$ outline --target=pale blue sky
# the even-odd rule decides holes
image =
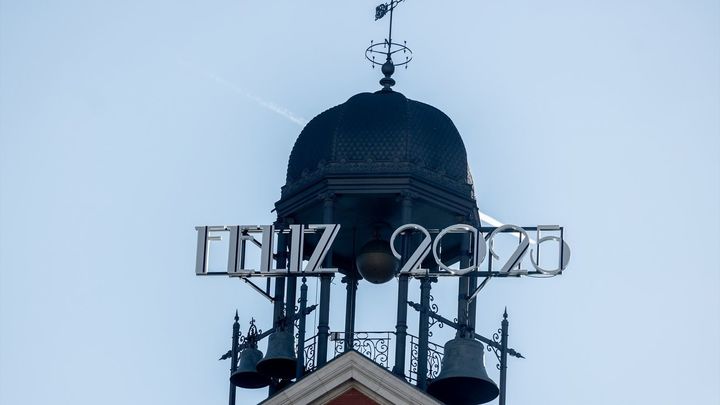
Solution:
[[[267,329],[270,306],[239,281],[194,277],[195,224],[271,223],[291,147],[304,121],[362,91],[376,91],[379,73],[363,61],[363,48],[385,36],[385,23],[372,21],[376,1],[20,1],[0,1],[0,404],[214,404],[226,402],[228,365],[216,359],[228,349],[232,314],[239,307],[244,330],[252,313]],[[528,358],[510,361],[509,400],[510,404],[596,405],[619,404],[720,404],[720,7],[717,1],[439,1],[407,0],[396,17],[396,39],[406,39],[416,54],[409,70],[398,70],[396,88],[408,97],[437,106],[452,118],[465,140],[481,209],[505,222],[527,225],[556,222],[565,226],[574,255],[566,275],[552,279],[495,280],[479,297],[478,332],[489,335],[507,304],[511,318],[511,343]],[[389,329],[395,314],[378,318],[377,313],[393,303],[393,283],[375,288],[363,283],[359,292],[358,329]],[[452,316],[454,285],[433,287],[442,311]],[[265,394],[243,391],[237,403],[254,403]],[[337,309],[331,327],[341,327],[343,310]],[[432,340],[442,343],[451,332],[438,330]],[[337,289],[332,292],[338,305],[344,300]]]

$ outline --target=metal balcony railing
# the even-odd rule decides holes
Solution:
[[[352,349],[365,356],[377,364],[391,371],[393,367],[390,360],[395,358],[394,354],[396,334],[392,331],[360,331],[352,333]],[[417,382],[418,356],[418,349],[419,337],[407,334],[409,341],[406,351],[406,363],[403,368],[405,377],[408,382],[413,384]],[[443,346],[429,342],[427,372],[428,379],[436,378],[439,373],[443,355]],[[304,356],[306,373],[314,371],[317,367],[317,334],[305,340]],[[347,335],[343,332],[330,332],[330,340],[332,344],[328,346],[328,359],[334,358],[346,352]]]

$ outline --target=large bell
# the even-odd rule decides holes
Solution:
[[[265,357],[257,363],[257,370],[261,373],[269,377],[286,378],[291,378],[295,377],[297,360],[293,347],[294,341],[291,329],[279,329],[268,337],[268,348]]]
[[[445,345],[441,371],[437,378],[431,381],[428,387],[427,392],[448,405],[467,405],[485,403],[495,399],[499,394],[498,386],[488,377],[484,364],[484,347],[482,343],[473,339],[465,338],[456,338],[451,340]]]
[[[268,386],[270,383],[270,378],[258,372],[257,367],[258,362],[263,358],[263,353],[256,348],[249,347],[241,351],[239,358],[239,364],[237,370],[231,375],[230,379],[231,383],[240,388],[260,388]]]

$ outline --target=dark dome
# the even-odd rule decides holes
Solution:
[[[408,99],[399,92],[381,90],[375,93],[359,93],[344,103],[329,109],[312,119],[301,132],[291,152],[283,195],[305,186],[323,177],[339,175],[395,175],[399,173],[410,173],[442,182],[447,185],[472,191],[472,184],[468,170],[466,151],[460,135],[450,118],[439,110],[429,105]]]

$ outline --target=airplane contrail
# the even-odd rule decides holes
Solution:
[[[295,114],[286,108],[256,96],[232,82],[214,73],[190,66],[189,64],[181,60],[180,59],[179,63],[202,75],[208,79],[213,81],[217,84],[230,90],[236,94],[243,96],[255,102],[260,106],[269,110],[296,124],[302,128],[307,124],[307,120]]]
[[[267,109],[300,126],[303,127],[307,124],[307,120],[296,115],[286,108],[269,101],[265,100],[254,95],[231,82],[213,73],[207,73],[206,76],[214,81],[238,94],[248,98],[254,101],[262,107]]]

